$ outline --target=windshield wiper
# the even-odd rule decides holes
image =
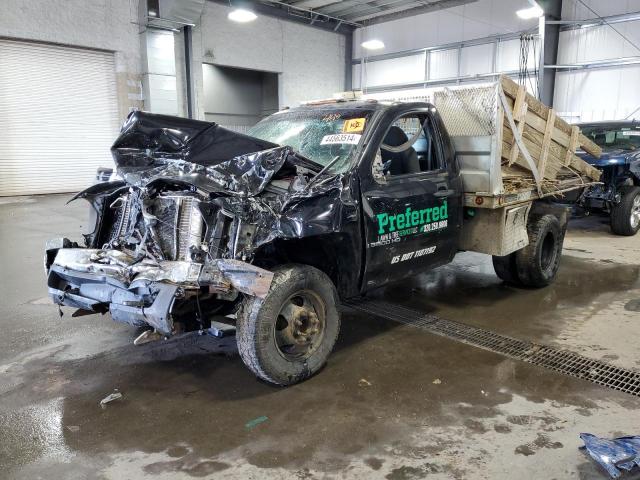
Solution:
[[[311,179],[306,185],[303,190],[303,192],[305,192],[309,189],[312,184],[314,184],[317,179],[331,167],[336,164],[339,159],[340,161],[341,156],[337,156],[333,158],[331,162],[330,162],[316,174],[316,176]]]

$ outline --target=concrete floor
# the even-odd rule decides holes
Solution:
[[[76,239],[86,211],[82,202],[63,207],[68,195],[0,199],[0,289],[4,294],[0,309],[0,477],[37,479],[238,478],[496,479],[511,478],[604,478],[598,469],[578,450],[580,431],[606,436],[640,433],[640,399],[406,327],[353,313],[345,313],[337,348],[323,372],[302,384],[282,390],[257,381],[241,363],[232,341],[205,339],[132,346],[137,330],[99,316],[71,318],[69,310],[61,319],[46,297],[41,250],[47,238],[62,234]],[[629,368],[640,368],[637,345],[640,338],[640,239],[613,237],[602,217],[572,221],[558,280],[553,286],[540,290],[520,290],[504,286],[494,274],[488,257],[470,253],[460,254],[454,264],[379,291],[376,295],[451,319],[483,327],[515,337],[555,345]],[[117,388],[125,397],[101,409],[98,401]],[[253,426],[249,422],[263,416],[268,419]]]

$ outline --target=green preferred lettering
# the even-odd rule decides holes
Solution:
[[[401,229],[421,226],[425,224],[437,221],[448,219],[448,204],[446,200],[441,205],[418,210],[413,210],[408,206],[404,212],[394,214],[384,213],[376,214],[379,229],[377,234],[381,235]]]

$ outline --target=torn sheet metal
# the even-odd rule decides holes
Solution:
[[[270,288],[274,273],[238,260],[224,259],[217,260],[217,265],[224,277],[228,279],[234,288],[241,292],[261,298],[265,298]]]
[[[585,444],[581,449],[585,449],[591,458],[597,462],[609,475],[612,478],[619,478],[623,472],[640,471],[640,436],[627,436],[610,439],[601,438],[589,433],[583,433],[579,435]]]
[[[211,285],[229,290],[231,286],[244,293],[264,298],[269,289],[273,276],[272,272],[238,260],[226,259],[217,259],[205,266],[199,263],[183,261],[164,261],[156,262],[146,259],[139,261],[126,253],[116,250],[104,250],[80,248],[64,248],[57,252],[53,265],[72,272],[91,273],[112,278],[127,288],[135,281],[166,282],[184,286],[201,287]]]
[[[230,161],[225,161],[210,167],[182,160],[171,160],[164,164],[143,170],[122,167],[118,170],[128,184],[140,187],[151,186],[156,182],[174,182],[180,184],[191,185],[209,194],[222,194],[238,196],[254,196],[260,193],[282,167],[292,151],[288,146],[276,148],[239,156]]]

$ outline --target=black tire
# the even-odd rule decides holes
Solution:
[[[636,234],[640,228],[640,187],[634,186],[626,185],[619,188],[622,198],[620,203],[613,206],[611,213],[611,229],[614,234],[625,236],[632,236]]]
[[[505,256],[493,256],[492,259],[495,272],[497,276],[507,284],[516,285],[521,285],[518,275],[515,252]]]
[[[336,342],[340,328],[340,315],[337,308],[339,300],[335,287],[327,275],[315,268],[303,265],[284,265],[276,269],[270,290],[264,300],[253,297],[246,297],[238,314],[236,335],[239,353],[244,362],[253,373],[265,381],[282,386],[292,385],[307,379],[323,367]]]
[[[530,218],[527,228],[529,239],[529,245],[515,253],[518,277],[523,286],[540,288],[551,284],[555,279],[559,267],[564,237],[564,230],[556,216],[548,214],[538,217]]]

